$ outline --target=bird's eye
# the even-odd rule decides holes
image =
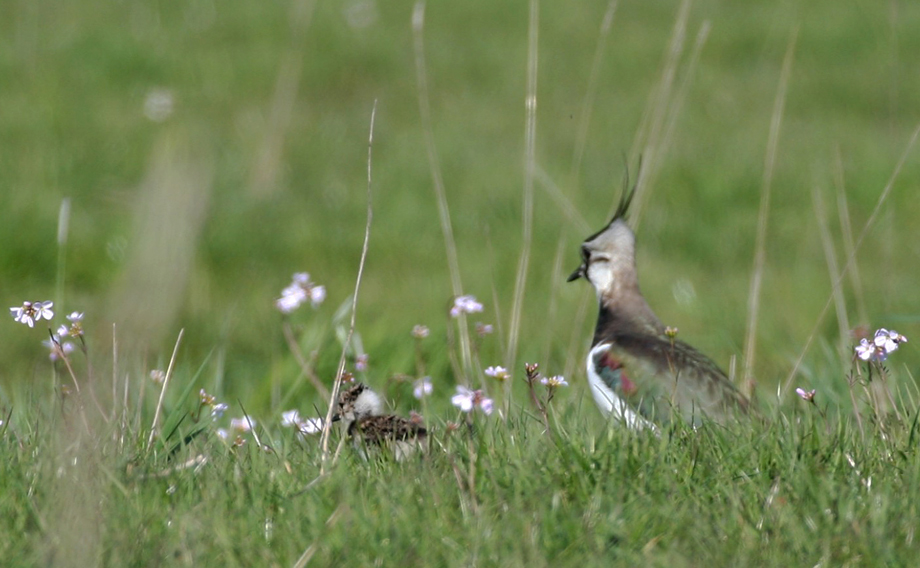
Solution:
[[[591,258],[591,263],[602,262],[610,262],[610,256],[606,254],[602,253],[595,253]]]

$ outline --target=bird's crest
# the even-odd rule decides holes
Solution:
[[[638,181],[630,188],[628,167],[624,174],[623,191],[613,217],[603,228],[586,238],[582,245],[582,264],[569,276],[568,281],[585,278],[591,282],[599,293],[607,291],[613,282],[614,276],[619,276],[622,282],[633,282],[635,278],[626,273],[634,270],[634,248],[635,236],[626,223],[626,216],[638,187]],[[641,161],[639,162],[639,172],[641,175]]]
[[[619,202],[614,214],[609,223],[602,229],[585,239],[586,242],[592,240],[609,228],[615,222],[622,219],[624,222],[627,218],[627,215],[630,205],[636,194],[642,171],[641,155],[637,167],[637,176],[634,184],[630,188],[630,181],[628,165],[624,168],[623,187]]]
[[[627,214],[628,209],[636,193],[638,186],[639,178],[641,175],[641,155],[637,168],[638,174],[635,182],[630,189],[628,165],[625,169],[624,173],[623,188],[619,204],[611,222],[619,218],[625,219]]]

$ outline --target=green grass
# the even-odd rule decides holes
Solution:
[[[578,135],[605,2],[540,6],[535,160],[559,193],[536,181],[534,231],[515,369],[536,360],[550,373],[566,371],[572,387],[557,394],[552,436],[543,434],[518,381],[508,421],[478,416],[471,451],[463,433],[445,434],[451,386],[464,380],[450,366],[447,310],[452,292],[419,109],[409,3],[318,3],[301,42],[289,3],[192,1],[183,3],[14,2],[0,9],[0,303],[54,299],[58,315],[85,310],[89,358],[74,356],[76,376],[109,408],[113,368],[118,402],[128,383],[127,426],[99,419],[93,401],[84,399],[90,436],[73,399],[59,400],[67,371],[46,359],[47,328],[0,322],[0,410],[6,417],[0,432],[0,558],[13,565],[291,565],[308,550],[311,564],[498,565],[820,565],[911,564],[917,459],[912,449],[917,406],[909,399],[884,439],[871,424],[863,437],[854,421],[838,344],[852,348],[831,313],[818,320],[831,288],[810,188],[823,191],[839,266],[846,261],[836,196],[844,193],[854,235],[860,234],[920,119],[920,83],[913,54],[920,52],[920,4],[900,2],[694,2],[689,11],[674,92],[689,80],[669,148],[658,147],[655,182],[641,196],[638,257],[643,291],[662,320],[725,367],[734,356],[740,368],[767,139],[784,54],[793,30],[798,30],[775,165],[754,368],[769,424],[668,432],[662,439],[606,428],[588,399],[581,368],[595,313],[587,286],[562,282],[578,261],[577,244],[602,223],[619,196],[624,154],[636,164],[645,114],[667,111],[650,103],[659,83],[679,4],[620,2],[599,66],[585,140]],[[476,345],[481,367],[504,362],[521,240],[528,6],[477,1],[427,5],[424,35],[434,140],[446,189],[464,288],[487,305],[481,319],[501,330]],[[415,323],[432,328],[421,354],[438,390],[425,415],[439,446],[421,462],[361,461],[347,449],[327,476],[296,497],[320,472],[315,440],[297,441],[277,424],[282,409],[326,409],[287,347],[273,302],[294,271],[307,271],[330,291],[323,305],[290,318],[298,342],[320,380],[330,385],[339,359],[340,306],[349,306],[364,235],[368,129],[374,100],[377,108],[373,154],[373,224],[355,326],[371,364],[362,378],[408,412],[412,389],[393,378],[416,373]],[[914,147],[852,263],[864,288],[842,281],[850,326],[892,327],[918,338],[920,250],[916,236],[920,167]],[[275,452],[266,455],[250,442],[235,453],[209,435],[167,460],[161,442],[145,447],[157,393],[146,374],[166,366],[179,329],[186,329],[166,402],[167,426],[191,410],[199,387],[258,418]],[[793,385],[817,389],[827,420],[796,399],[770,404],[817,327]],[[894,386],[912,393],[920,359],[911,342],[891,362]],[[274,103],[281,69],[300,54],[298,82],[288,111]],[[157,88],[173,93],[174,112],[161,123],[144,117],[144,99]],[[56,245],[58,210],[64,197],[71,202],[68,240]],[[704,22],[712,26],[695,68],[688,67],[693,40]],[[200,454],[209,460],[201,469],[148,478]],[[373,16],[365,28],[348,22],[362,6]],[[456,480],[476,455],[474,484]],[[277,170],[259,160],[272,139]]]
[[[3,437],[0,550],[6,565],[227,566],[292,566],[305,554],[310,565],[503,566],[562,565],[669,566],[910,565],[914,558],[920,460],[916,452],[916,408],[900,422],[889,420],[884,437],[873,426],[864,438],[850,419],[827,419],[803,402],[762,420],[691,429],[679,424],[657,435],[604,425],[588,400],[551,406],[549,431],[530,409],[515,405],[507,420],[475,412],[472,429],[449,430],[443,417],[431,420],[431,452],[400,463],[378,450],[365,459],[347,443],[323,476],[318,436],[299,439],[268,416],[256,426],[261,442],[272,450],[261,452],[251,436],[241,448],[232,448],[215,436],[212,427],[171,456],[157,442],[146,452],[145,430],[108,426],[87,410],[94,434],[88,436],[72,399],[61,408],[29,411],[23,427],[8,428]],[[457,417],[438,402],[432,415]],[[444,398],[438,384],[434,400]]]

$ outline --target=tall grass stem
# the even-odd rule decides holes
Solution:
[[[329,442],[332,420],[343,378],[348,350],[354,333],[356,317],[358,297],[369,246],[370,231],[373,215],[372,192],[372,156],[374,129],[377,106],[376,98],[371,112],[368,143],[366,200],[367,204],[364,240],[353,294],[348,334],[342,346],[342,350],[332,391],[330,395],[327,413],[323,425],[322,439],[321,474],[325,472],[329,454]]]
[[[527,76],[527,88],[525,98],[525,141],[521,253],[516,278],[508,334],[508,345],[506,353],[506,368],[513,369],[516,361],[526,283],[532,245],[533,207],[533,189],[536,166],[535,150],[538,64],[539,0],[530,0],[529,7]]]
[[[457,297],[463,295],[463,290],[456,244],[454,238],[449,208],[438,155],[433,133],[425,57],[424,40],[424,24],[425,2],[421,0],[415,4],[412,16],[412,24],[414,35],[414,47],[420,116],[425,138],[425,143],[439,214],[439,219],[445,243],[446,256],[450,275],[453,295]],[[471,355],[470,338],[467,326],[461,326],[459,343],[465,373],[471,373]],[[468,376],[463,382],[470,381]]]
[[[655,170],[662,153],[662,131],[668,112],[674,82],[678,65],[683,49],[691,4],[691,0],[682,0],[680,5],[671,36],[661,78],[644,111],[635,139],[634,148],[630,155],[641,155],[647,171]],[[632,212],[635,226],[637,230],[641,212],[644,192],[651,178],[640,173],[637,177],[636,196],[632,204]],[[612,203],[608,219],[612,214],[619,200],[615,199]],[[639,152],[635,151],[636,146],[642,148]]]
[[[763,176],[752,272],[748,300],[748,314],[742,370],[742,389],[749,395],[753,382],[753,369],[755,357],[758,318],[761,297],[760,293],[766,260],[766,240],[772,185],[781,126],[788,86],[798,34],[798,27],[791,32],[781,71],[773,108],[764,163],[764,172]]]
[[[582,161],[587,142],[588,132],[591,122],[592,112],[597,90],[597,85],[606,44],[611,30],[619,0],[610,0],[605,11],[601,24],[594,56],[592,62],[587,86],[578,123],[572,161],[571,183],[577,187]]]
[[[845,258],[855,256],[852,226],[850,219],[845,186],[842,157],[838,146],[835,152],[834,182],[837,194],[837,206]],[[848,271],[855,298],[859,323],[868,324],[868,318],[862,282],[858,263],[851,263]]]
[[[847,313],[846,302],[841,285],[843,281],[840,270],[836,252],[828,224],[826,207],[820,190],[816,184],[812,189],[812,198],[818,227],[829,273],[831,283],[834,284],[832,291],[837,317],[839,336],[838,350],[841,358],[841,363],[845,366],[849,358],[846,349],[846,342],[850,326]]]
[[[153,421],[151,425],[150,432],[147,443],[149,450],[157,433],[157,429],[166,391],[173,372],[178,351],[184,332],[184,328],[179,332],[161,388],[154,415]]]

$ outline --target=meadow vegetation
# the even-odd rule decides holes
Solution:
[[[182,3],[11,2],[0,11],[0,302],[53,301],[53,320],[0,322],[0,557],[5,565],[150,565],[663,566],[910,565],[917,556],[920,398],[915,384],[920,242],[916,236],[920,101],[920,7],[908,2],[591,2],[574,5],[477,1],[424,6],[368,0],[217,3],[194,0]],[[724,427],[672,425],[657,436],[604,423],[588,394],[582,368],[597,308],[587,285],[563,282],[578,260],[578,243],[608,220],[628,167],[634,179],[641,154],[643,166],[634,216],[642,290],[662,320],[721,364],[757,399],[760,416]],[[305,434],[282,424],[282,412],[296,409],[303,420],[325,417],[335,380],[349,375],[380,390],[396,413],[419,412],[431,432],[427,453],[399,463],[386,451],[358,452],[337,429]],[[857,358],[859,339],[882,327],[896,329],[909,340],[886,360]],[[466,413],[450,403],[457,384],[484,390],[495,408]],[[283,288],[304,271],[313,287],[297,309],[278,310]],[[527,385],[524,363],[539,363],[543,378],[564,375],[568,386]],[[469,294],[482,306],[452,314],[456,296]],[[72,328],[55,348],[42,345],[62,324]],[[414,397],[423,377],[430,377],[430,395]],[[751,355],[751,382],[743,378],[746,344]]]

